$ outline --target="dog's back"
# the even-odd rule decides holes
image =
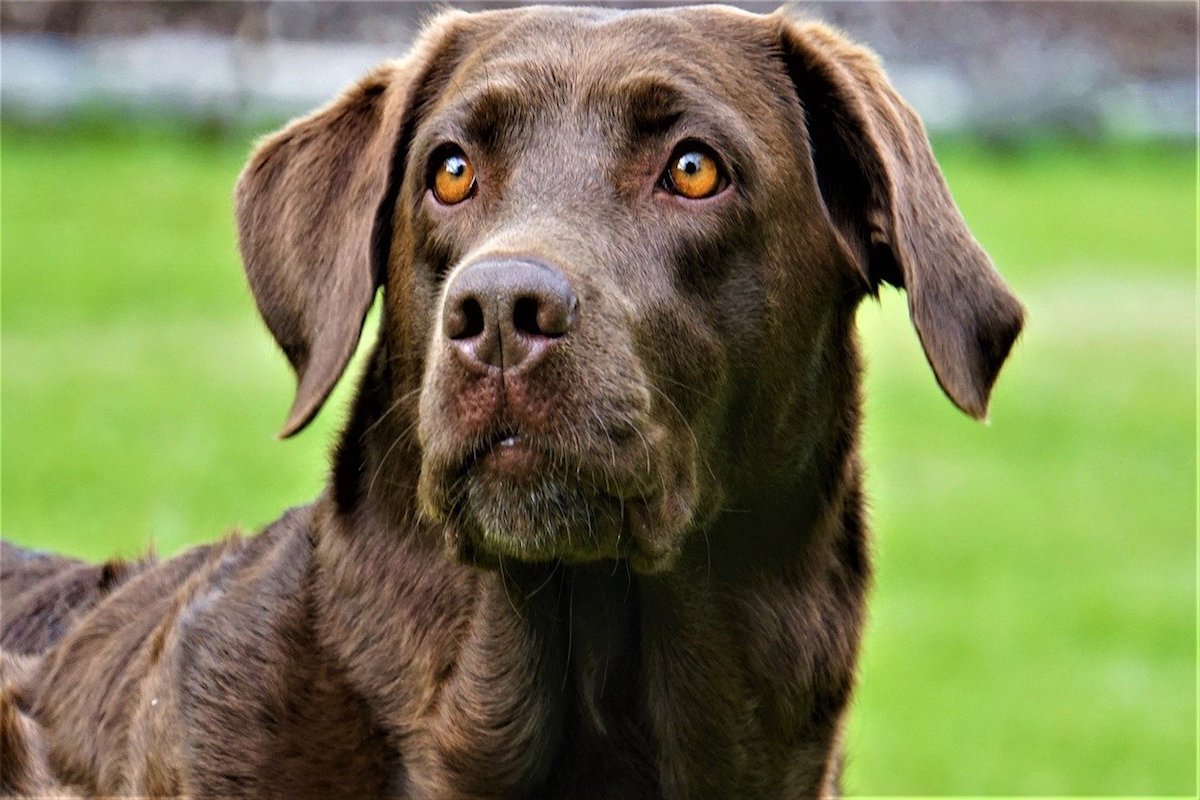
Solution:
[[[6,542],[0,542],[0,649],[15,654],[38,654],[53,646],[92,608],[131,577],[141,572],[153,563],[152,559],[133,562],[113,560],[97,565],[57,555],[21,548]]]

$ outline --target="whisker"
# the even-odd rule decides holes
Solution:
[[[498,557],[500,578],[506,598],[510,606],[519,619],[525,620],[523,616],[514,603],[510,594],[504,568],[504,564],[503,553],[498,553]]]
[[[569,676],[569,669],[571,661],[573,642],[573,600],[575,583],[572,579],[570,588],[568,606],[568,631],[567,654],[566,660],[564,666],[564,675],[561,690],[565,691]]]
[[[546,586],[547,586],[554,577],[562,563],[561,560],[556,559],[553,563],[551,570],[545,579],[535,588],[526,595],[527,598],[532,598]]]
[[[406,438],[405,433],[397,436],[381,458],[367,487],[366,494],[370,495],[376,480],[381,472],[388,458],[400,442]]]
[[[416,387],[415,389],[405,392],[399,397],[370,425],[363,432],[359,440],[365,439],[366,435],[372,431],[390,415],[415,395],[419,395],[423,387]]]
[[[688,432],[692,439],[696,455],[708,473],[714,484],[718,483],[715,473],[712,469],[699,444],[698,437],[689,421],[678,407],[667,394],[650,382],[649,387],[666,401],[678,417]]]
[[[716,398],[686,383],[676,380],[665,375],[659,374],[650,369],[643,366],[644,371],[655,380],[670,383],[703,398],[716,403]]]

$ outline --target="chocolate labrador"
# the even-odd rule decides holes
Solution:
[[[315,415],[354,353],[368,308],[381,292],[382,323],[321,497],[248,538],[234,536],[167,560],[94,566],[5,546],[3,554],[3,790],[13,793],[218,797],[597,798],[796,798],[838,793],[843,719],[852,690],[870,569],[857,446],[861,401],[855,306],[885,283],[906,289],[913,323],[940,387],[968,415],[984,417],[992,384],[1022,326],[1022,310],[967,229],[936,165],[920,121],[889,84],[874,56],[821,25],[715,7],[629,12],[555,7],[437,16],[405,59],[377,67],[329,105],[261,142],[235,190],[240,249],[259,312],[299,376],[283,435],[298,433]]]

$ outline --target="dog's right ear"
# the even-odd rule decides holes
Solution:
[[[420,87],[464,13],[447,11],[430,24],[407,58],[378,66],[323,109],[297,120],[260,143],[240,177],[234,194],[240,253],[260,314],[296,372],[299,386],[280,437],[288,437],[303,429],[321,408],[354,353],[366,315],[385,271],[395,197],[403,169],[407,132]]]

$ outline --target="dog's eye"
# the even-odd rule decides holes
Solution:
[[[467,157],[460,150],[454,149],[444,153],[436,164],[432,180],[432,189],[437,200],[444,204],[453,205],[461,202],[471,195],[475,187],[475,171]]]
[[[707,149],[702,146],[691,144],[679,148],[672,157],[671,161],[662,178],[664,188],[676,194],[689,199],[701,199],[712,196],[725,186],[725,177],[714,155]]]

